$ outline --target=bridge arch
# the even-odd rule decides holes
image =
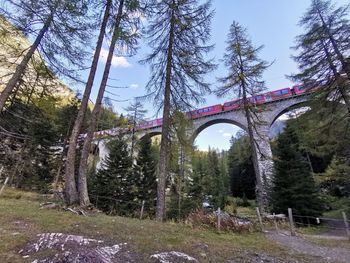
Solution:
[[[158,135],[161,135],[161,130],[157,131],[149,131],[142,134],[140,134],[140,137],[139,135],[137,140],[140,140],[141,141],[147,134],[150,138]]]
[[[270,122],[270,126],[272,126],[278,118],[282,116],[284,114],[296,109],[304,107],[309,107],[311,106],[309,101],[305,101],[303,102],[299,102],[294,104],[289,107],[283,109],[279,112],[273,116]]]
[[[216,118],[218,119],[214,119],[206,121],[197,126],[192,132],[192,133],[190,136],[192,142],[194,142],[197,137],[202,131],[211,126],[217,124],[231,124],[236,126],[246,131],[247,131],[247,129],[245,125],[235,120],[227,118]]]
[[[303,107],[310,106],[312,99],[310,96],[301,96],[299,97],[298,97],[286,100],[282,100],[274,103],[273,107],[263,113],[263,117],[266,121],[266,123],[270,128],[278,118],[284,114],[292,110]]]

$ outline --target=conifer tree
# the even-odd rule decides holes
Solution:
[[[135,52],[136,47],[139,36],[140,18],[141,20],[140,14],[142,10],[141,1],[129,0],[119,0],[117,3],[117,10],[112,23],[112,32],[111,41],[103,74],[95,104],[93,109],[87,134],[85,138],[82,151],[79,165],[78,184],[80,205],[85,206],[90,204],[88,193],[87,184],[88,157],[91,145],[101,111],[103,97],[106,88],[114,54],[116,48],[118,45],[118,51],[121,52],[124,50],[131,54]]]
[[[271,203],[274,211],[278,213],[282,212],[287,213],[288,208],[292,208],[295,214],[305,216],[319,216],[322,212],[322,206],[315,183],[307,163],[301,151],[298,137],[294,128],[287,124],[285,131],[278,137],[276,153],[275,168],[274,184],[271,195]]]
[[[189,108],[192,102],[196,102],[202,101],[202,94],[209,90],[209,86],[202,77],[213,68],[213,64],[207,61],[204,56],[211,50],[212,46],[205,45],[209,38],[210,22],[213,14],[210,10],[211,5],[210,0],[201,5],[198,0],[163,0],[165,1],[151,0],[149,16],[151,18],[147,32],[149,39],[149,44],[152,48],[151,54],[147,56],[143,62],[151,65],[151,78],[147,85],[148,90],[154,99],[154,103],[159,109],[163,107],[163,119],[160,155],[158,166],[157,217],[158,220],[163,221],[165,214],[165,191],[169,168],[170,132],[171,123],[170,118],[172,111],[176,110],[183,110]]]
[[[104,160],[101,168],[91,180],[90,187],[91,191],[90,192],[92,200],[96,200],[98,197],[98,208],[103,210],[104,212],[122,215],[129,215],[133,213],[138,205],[135,203],[136,197],[134,186],[136,182],[132,174],[132,160],[129,153],[127,144],[123,138],[120,136],[109,142],[108,146],[110,153]]]
[[[131,124],[131,130],[132,134],[131,143],[131,156],[135,155],[134,154],[134,147],[136,139],[135,135],[136,131],[136,126],[139,122],[143,121],[144,117],[147,112],[147,110],[143,109],[143,107],[142,103],[135,98],[135,101],[132,103],[125,109],[128,113],[128,119],[130,120]]]
[[[188,182],[187,188],[187,192],[193,208],[198,208],[202,206],[202,203],[208,194],[209,184],[207,179],[206,181],[207,175],[207,165],[206,156],[203,156],[203,153],[199,152],[194,152],[192,160],[192,167],[193,171],[191,175],[192,180]]]
[[[209,194],[212,198],[213,205],[217,208],[224,208],[227,192],[227,190],[225,186],[225,180],[224,176],[220,171],[219,162],[219,158],[217,152],[214,150],[209,149],[207,160],[208,164],[207,168],[208,170],[207,172],[210,179],[210,187]]]
[[[106,3],[104,15],[102,20],[99,34],[94,53],[93,59],[91,63],[91,67],[81,103],[79,109],[78,114],[73,127],[69,140],[69,145],[67,155],[67,159],[65,169],[65,179],[67,183],[65,185],[66,198],[68,203],[72,203],[77,202],[78,198],[78,192],[75,183],[75,169],[76,150],[78,137],[82,127],[85,115],[87,110],[89,99],[93,84],[102,47],[103,40],[107,26],[107,23],[110,15],[112,4],[112,0],[107,0]]]
[[[292,79],[306,83],[310,83],[312,88],[315,84],[315,80],[327,87],[323,90],[323,101],[331,100],[344,101],[349,113],[350,109],[349,91],[350,87],[350,63],[347,58],[349,54],[350,44],[350,34],[349,5],[337,8],[333,5],[331,0],[312,0],[311,5],[298,24],[304,27],[306,32],[300,35],[296,39],[296,46],[293,48],[300,53],[293,57],[298,64],[300,73],[292,75]]]
[[[234,95],[240,99],[242,99],[243,108],[247,122],[247,128],[252,150],[253,162],[256,179],[257,204],[262,212],[267,208],[267,194],[265,190],[267,187],[262,180],[263,176],[263,172],[259,166],[258,162],[260,158],[265,158],[259,150],[258,142],[254,139],[259,135],[257,128],[257,124],[260,122],[255,108],[248,100],[248,96],[254,96],[266,89],[262,76],[263,73],[269,66],[267,62],[260,59],[258,54],[264,46],[254,47],[247,34],[246,29],[236,22],[235,21],[231,24],[228,36],[226,52],[224,56],[224,60],[225,64],[228,68],[228,72],[227,76],[219,79],[223,86],[217,89],[216,94],[221,97],[230,94]]]
[[[139,149],[136,161],[136,165],[134,168],[134,172],[136,176],[135,181],[136,181],[137,197],[140,202],[145,201],[146,206],[145,210],[149,212],[150,216],[153,216],[155,209],[155,202],[157,194],[156,169],[156,161],[154,158],[152,151],[152,141],[149,135],[145,135],[139,143]]]
[[[228,153],[228,171],[230,179],[230,186],[231,194],[236,197],[243,197],[244,193],[249,199],[255,199],[255,177],[254,170],[252,162],[251,153],[251,149],[249,139],[246,134],[239,134],[235,137],[232,137],[231,142],[231,146]]]
[[[32,45],[26,50],[24,50],[16,69],[0,95],[0,111],[2,110],[7,100],[15,88],[21,81],[22,77],[25,72],[29,62],[37,50],[42,56],[52,72],[76,79],[75,70],[81,67],[83,61],[86,56],[84,49],[89,38],[89,25],[86,19],[89,6],[86,1],[76,0],[55,0],[51,1],[39,0],[8,0],[5,7],[0,9],[2,15],[3,15],[26,35],[33,37],[34,41]]]

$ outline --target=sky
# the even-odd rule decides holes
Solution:
[[[253,44],[256,46],[265,45],[260,54],[260,58],[273,63],[265,72],[264,77],[268,91],[291,86],[291,81],[285,76],[297,72],[297,67],[291,57],[296,52],[290,48],[295,45],[295,37],[304,31],[298,24],[300,18],[310,4],[310,0],[228,0],[213,0],[213,7],[215,14],[212,21],[212,38],[210,43],[215,45],[214,49],[209,55],[220,66],[206,77],[214,89],[218,86],[217,78],[225,76],[226,71],[221,60],[225,50],[227,34],[230,26],[234,20],[246,27]],[[107,91],[117,94],[116,96],[106,93],[110,98],[118,100],[128,100],[123,102],[113,102],[115,110],[119,113],[123,113],[126,106],[136,97],[146,94],[145,86],[149,78],[149,66],[137,63],[147,55],[147,41],[141,38],[138,53],[132,57],[121,57],[115,56],[112,63],[109,85],[128,87],[127,89],[117,89],[107,88]],[[207,150],[209,146],[220,150],[229,148],[231,136],[236,134],[239,128],[230,124],[217,124],[207,128],[199,134],[196,140],[197,147],[201,150]],[[95,83],[91,98],[95,100],[99,83],[108,51],[106,44],[103,50]],[[220,98],[211,95],[206,97],[206,102],[196,108],[222,103],[236,98]],[[149,103],[144,106],[148,111],[146,116],[150,119],[156,118],[153,103]],[[348,0],[338,0],[333,2],[342,5],[349,4]]]

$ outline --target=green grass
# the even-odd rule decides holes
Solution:
[[[142,220],[120,217],[114,217],[101,214],[86,217],[59,210],[40,209],[38,195],[26,192],[21,192],[7,188],[0,198],[0,262],[26,262],[18,255],[18,251],[28,242],[34,238],[36,234],[48,232],[58,232],[83,235],[90,238],[101,239],[110,244],[125,242],[129,244],[130,250],[143,255],[145,259],[157,251],[165,251],[174,250],[186,253],[197,258],[202,262],[222,262],[239,257],[244,250],[253,253],[263,253],[281,259],[290,259],[290,252],[269,241],[260,233],[250,233],[246,234],[226,233],[196,228],[192,228],[187,225],[175,223],[160,223],[150,220]],[[308,260],[302,262],[315,262],[314,259],[299,255],[293,255],[294,259]]]

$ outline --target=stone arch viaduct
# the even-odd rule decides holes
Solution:
[[[292,109],[302,106],[309,101],[311,95],[307,94],[302,94],[304,95],[295,96],[273,101],[257,106],[259,108],[257,116],[258,121],[255,130],[255,138],[258,156],[259,172],[259,176],[265,190],[266,191],[269,187],[271,182],[273,170],[273,164],[272,155],[269,138],[269,131],[271,126],[278,117]],[[220,123],[227,123],[235,125],[247,131],[246,117],[242,109],[239,110],[225,111],[215,114],[199,118],[193,120],[192,128],[188,132],[189,134],[194,140],[198,134],[209,126]],[[139,139],[148,134],[152,136],[160,135],[162,127],[158,126],[144,130],[138,134]],[[106,138],[99,141],[98,148],[99,146],[99,155],[101,161],[108,153],[106,145],[107,138]]]

